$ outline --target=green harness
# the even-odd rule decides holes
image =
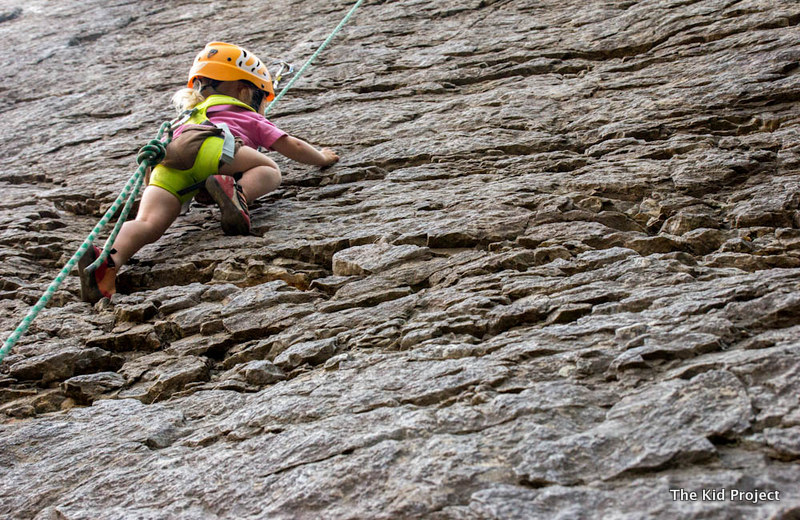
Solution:
[[[210,96],[204,101],[185,113],[183,117],[188,117],[182,124],[191,124],[213,126],[219,128],[223,131],[223,139],[222,152],[219,159],[222,162],[229,164],[233,162],[235,151],[235,137],[230,130],[227,124],[223,123],[215,124],[210,121],[207,114],[207,110],[213,106],[226,105],[234,105],[255,112],[251,106],[233,97],[219,94],[215,94]],[[203,186],[205,181],[202,181],[178,191],[178,195],[183,196],[195,191]]]
[[[208,108],[221,105],[232,105],[242,107],[252,112],[256,112],[251,106],[233,97],[217,94],[209,96],[206,100],[194,107],[191,111],[188,119],[185,124],[194,124],[215,126],[223,130],[224,134],[224,141],[222,154],[220,160],[228,164],[232,163],[235,149],[235,138],[226,124],[222,123],[217,124],[211,123],[207,115]]]

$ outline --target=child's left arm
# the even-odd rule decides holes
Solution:
[[[273,143],[271,148],[281,154],[291,159],[305,164],[323,166],[328,166],[338,161],[339,157],[333,150],[326,148],[318,149],[303,140],[288,135],[284,135]]]

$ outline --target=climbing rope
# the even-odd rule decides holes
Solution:
[[[172,140],[173,129],[183,123],[188,114],[184,113],[174,120],[162,123],[156,138],[140,149],[136,159],[139,166],[137,170],[127,182],[120,194],[78,249],[65,265],[38,301],[31,309],[0,349],[0,364],[29,327],[32,322],[51,300],[57,290],[94,241],[100,232],[117,212],[125,200],[124,206],[116,223],[99,256],[87,269],[95,269],[108,257],[121,226],[125,222],[133,204],[141,189],[147,168],[155,166],[163,160],[167,144]],[[348,21],[364,0],[358,0],[342,20],[301,68],[268,106],[264,112],[265,116],[294,84]]]
[[[266,116],[270,111],[293,85],[324,49],[353,15],[357,8],[362,4],[363,0],[358,0],[327,38],[323,42],[314,53],[304,64],[268,106],[265,110],[264,115]]]
[[[125,199],[125,204],[112,233],[96,263],[102,262],[108,255],[114,238],[127,218],[133,202],[137,196],[142,184],[146,169],[156,165],[164,158],[166,145],[172,140],[172,122],[164,122],[160,128],[156,138],[152,140],[141,149],[137,157],[139,167],[134,175],[128,181],[120,194],[93,229],[75,253],[69,260],[33,307],[5,342],[0,351],[0,363],[15,344],[28,329],[33,321],[54,296],[55,292],[60,286],[71,271],[92,244],[99,233],[116,213]],[[162,141],[164,132],[168,132],[166,141]]]
[[[105,226],[111,215],[115,214],[123,200],[126,201],[121,213],[100,254],[87,269],[94,270],[102,264],[110,253],[117,235],[122,227],[141,188],[148,167],[152,167],[160,163],[166,155],[166,146],[172,140],[174,128],[180,124],[185,117],[180,117],[172,121],[162,123],[156,138],[151,140],[148,144],[142,147],[137,155],[136,161],[140,166],[125,186],[117,199],[103,218],[98,225]],[[167,132],[167,139],[163,141],[165,132]]]

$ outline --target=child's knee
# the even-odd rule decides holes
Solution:
[[[276,163],[273,169],[272,167],[272,169],[274,173],[273,174],[278,181],[280,181],[282,178],[282,174],[277,164]]]
[[[270,167],[274,169],[280,173],[280,170],[278,164],[271,158],[263,154],[262,154],[265,160],[263,164],[264,165]]]
[[[280,184],[282,180],[282,175],[277,165],[273,167],[269,166],[262,166],[258,168],[258,175],[263,179],[268,180],[270,184],[274,184],[276,186]]]

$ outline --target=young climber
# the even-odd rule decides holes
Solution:
[[[250,230],[248,203],[276,189],[281,181],[281,173],[276,163],[258,150],[259,147],[274,150],[290,159],[309,165],[327,166],[339,160],[338,155],[329,148],[318,149],[304,141],[286,134],[263,116],[267,104],[275,97],[271,78],[266,66],[253,54],[242,48],[228,43],[211,42],[198,54],[190,71],[187,87],[177,92],[172,100],[179,110],[194,110],[187,122],[175,130],[164,160],[154,168],[142,196],[136,218],[122,226],[109,256],[96,270],[87,269],[100,253],[98,247],[91,247],[79,262],[82,300],[92,303],[114,294],[117,270],[144,246],[160,238],[180,213],[182,204],[189,202],[203,187],[220,208],[223,231],[227,234],[247,234]]]

